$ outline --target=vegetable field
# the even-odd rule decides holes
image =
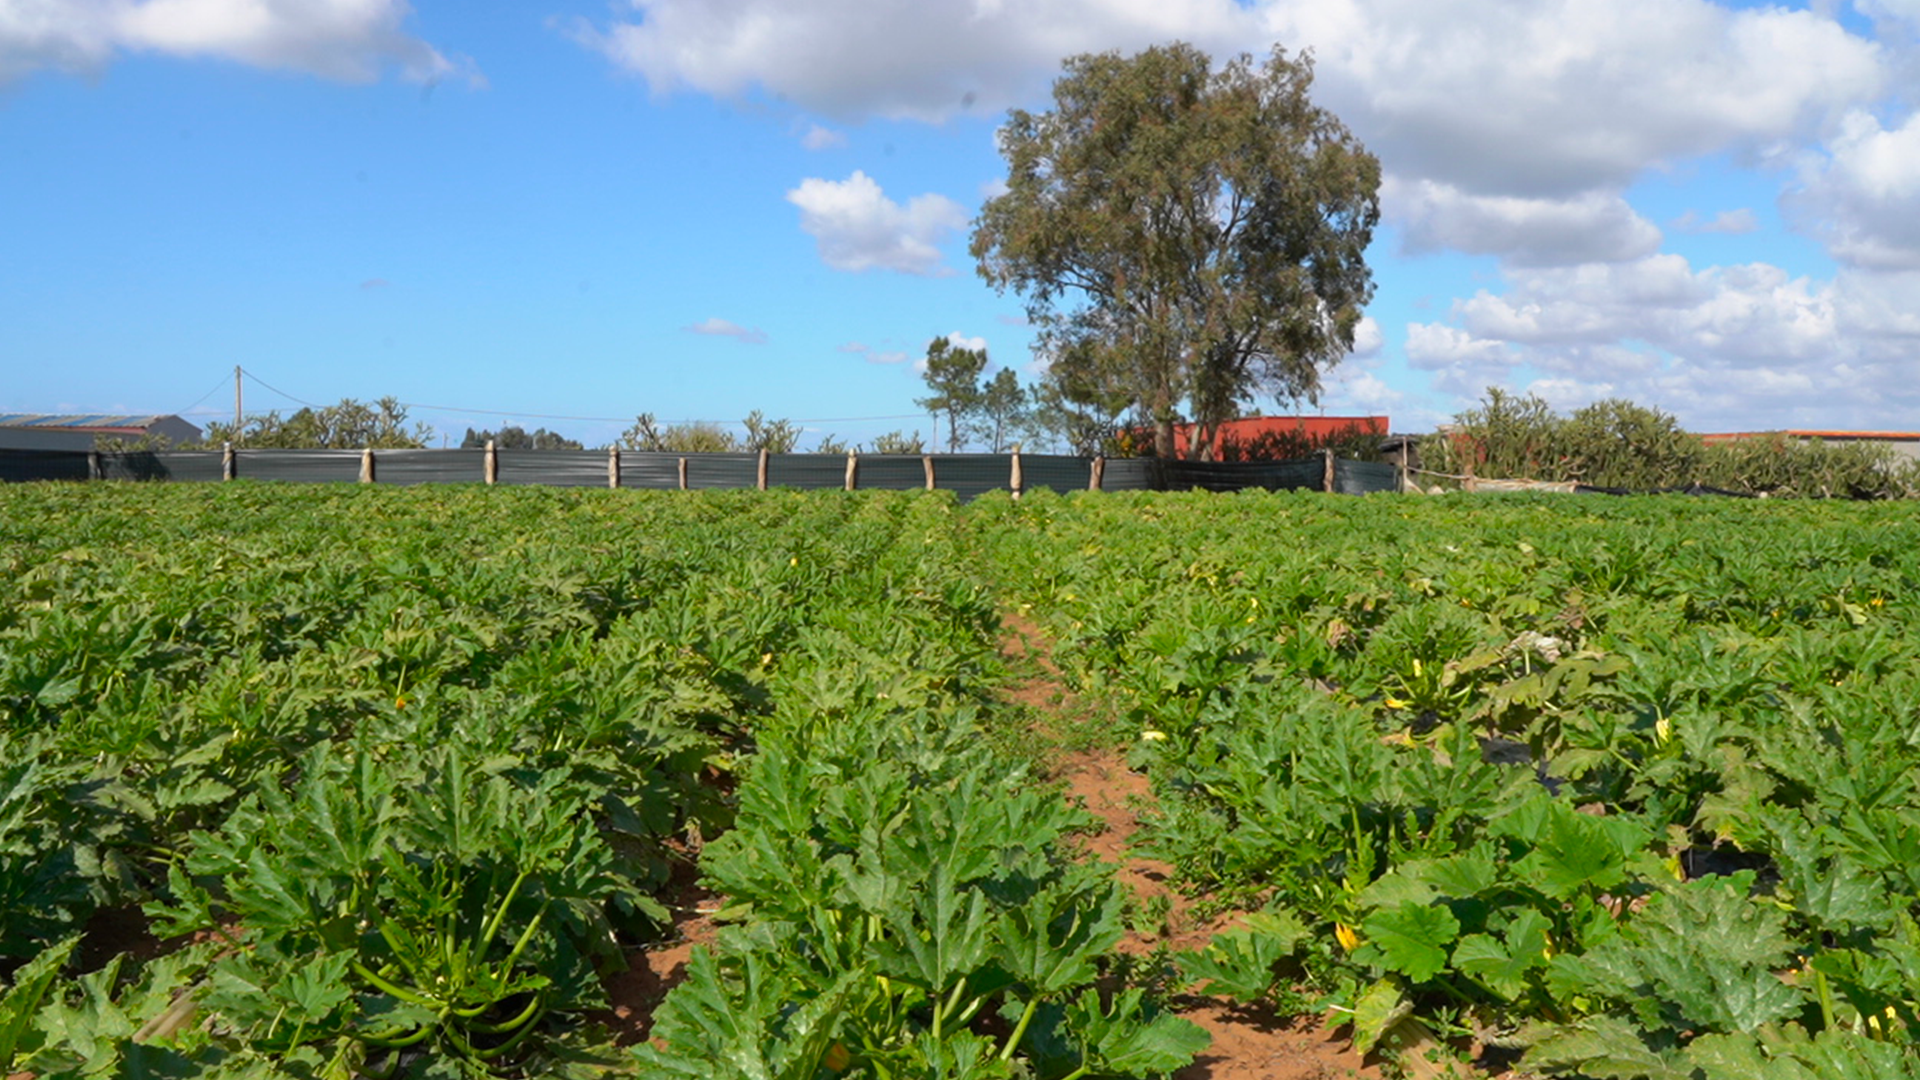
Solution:
[[[1920,1021],[1920,529],[1900,505],[1677,500],[1332,498],[1316,495],[1034,495],[956,505],[942,494],[265,487],[0,486],[0,1074],[83,1076],[1139,1077],[1188,1068],[1209,1037],[1181,1013],[1196,997],[1228,998],[1263,1016],[1328,1016],[1357,1047],[1400,1065],[1592,1077],[1914,1077]],[[1085,849],[1096,822],[1052,781],[1063,744],[1124,754],[1153,786],[1137,843],[1224,929],[1194,949],[1125,949],[1155,915]],[[719,924],[628,1047],[606,1014],[608,981],[684,926],[697,896]],[[1000,652],[1008,612],[1039,626],[1077,708],[1061,718],[1010,701],[1020,664]]]

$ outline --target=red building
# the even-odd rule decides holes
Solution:
[[[1212,459],[1216,460],[1285,458],[1317,449],[1329,443],[1357,435],[1387,437],[1390,429],[1388,416],[1316,416],[1243,418],[1222,423],[1214,435]],[[1187,458],[1192,425],[1181,425],[1174,428],[1176,456]]]

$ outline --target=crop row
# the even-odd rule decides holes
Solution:
[[[1361,1048],[1494,1047],[1538,1073],[1614,1077],[1913,1076],[1920,992],[1920,690],[1919,529],[1899,510],[1856,505],[1536,498],[1341,502],[1295,496],[1213,499],[1165,496],[1146,500],[1038,501],[983,507],[976,528],[996,542],[995,565],[1023,568],[1007,596],[1049,622],[1068,676],[1123,718],[1160,802],[1146,848],[1177,865],[1186,887],[1260,914],[1204,957],[1228,973],[1215,987],[1291,1010],[1326,1006],[1347,1019]]]
[[[1161,1009],[1167,994],[1196,989],[1287,1014],[1331,1010],[1364,1049],[1438,1054],[1491,1046],[1543,1074],[1636,1077],[1913,1076],[1920,1019],[1919,543],[1898,507],[1644,499],[1331,499],[1310,495],[1032,496],[957,506],[941,495],[284,488],[243,483],[217,487],[13,486],[0,497],[0,1068],[43,1076],[639,1075],[781,1077],[1143,1077],[1171,1072],[1205,1046],[1205,1033]],[[1002,702],[1001,611],[1018,606],[1047,628],[1064,678],[1096,708],[1090,737],[1126,747],[1155,785],[1144,845],[1213,909],[1244,914],[1205,950],[1120,964],[1112,955],[1132,911],[1108,869],[1075,854],[1091,819],[1047,787],[1031,718]],[[672,930],[694,876],[729,906],[636,1048],[619,1048],[597,1020],[606,978]]]

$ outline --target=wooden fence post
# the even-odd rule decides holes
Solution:
[[[1103,491],[1104,471],[1105,460],[1103,455],[1096,455],[1092,460],[1090,466],[1090,472],[1089,491]]]
[[[768,489],[769,457],[769,450],[763,446],[758,452],[757,473],[757,490],[764,491]]]
[[[236,475],[236,453],[231,441],[225,441],[223,445],[222,468],[222,481],[232,481]]]
[[[857,456],[855,452],[849,450],[846,463],[844,485],[845,491],[855,491],[857,486]]]
[[[935,490],[935,468],[932,454],[923,454],[923,468],[925,476],[925,489],[929,491]]]
[[[689,489],[688,470],[688,460],[684,455],[678,459],[678,489],[684,491]]]
[[[1399,491],[1404,494],[1409,490],[1410,477],[1408,467],[1408,450],[1406,441],[1404,437],[1399,448]]]
[[[488,485],[493,485],[497,483],[498,469],[498,458],[495,440],[489,439],[485,445],[483,453],[483,468],[484,482]]]
[[[364,449],[361,457],[360,474],[359,479],[361,483],[374,483],[376,478],[374,450],[370,446]]]
[[[1324,463],[1323,490],[1327,493],[1331,494],[1335,492],[1335,456],[1332,448],[1328,448],[1323,451]]]
[[[98,450],[89,450],[88,455],[88,480],[97,480],[104,479],[104,470],[102,456]]]
[[[620,489],[620,451],[618,446],[608,446],[608,485],[610,489]]]
[[[1020,448],[1016,445],[1011,456],[1010,483],[1011,497],[1016,500],[1021,497],[1023,486],[1023,477]]]

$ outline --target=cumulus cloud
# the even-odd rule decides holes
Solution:
[[[1703,0],[1504,0],[1495,3],[1434,0],[949,0],[630,0],[635,16],[585,31],[581,38],[661,91],[688,89],[724,97],[762,91],[824,116],[941,119],[968,112],[991,114],[1041,98],[1066,55],[1183,39],[1222,54],[1267,51],[1275,41],[1317,56],[1320,96],[1399,171],[1477,192],[1544,196],[1620,187],[1648,165],[1729,148],[1756,147],[1803,131],[1877,93],[1889,77],[1881,50],[1820,13],[1770,8],[1735,10]]]
[[[802,147],[810,151],[820,151],[845,147],[848,143],[844,133],[813,123],[801,138]]]
[[[1758,149],[1807,131],[1882,89],[1888,76],[1880,49],[1818,13],[1771,8],[1734,10],[1701,0],[1557,0],[1475,3],[1420,0],[1270,0],[1261,7],[1272,38],[1315,50],[1321,79],[1317,91],[1396,171],[1488,195],[1561,196],[1593,190],[1617,190],[1648,166],[1727,149]]]
[[[908,354],[903,351],[878,349],[859,342],[855,341],[846,343],[838,347],[838,352],[859,356],[869,363],[888,365],[903,363],[908,359]]]
[[[1447,249],[1477,254],[1493,254],[1519,266],[1560,265],[1600,261],[1623,261],[1646,256],[1659,249],[1662,233],[1616,193],[1589,192],[1569,197],[1533,197],[1471,194],[1452,185],[1430,180],[1405,180],[1390,176],[1382,185],[1382,202],[1387,213],[1402,226],[1403,246],[1412,254]]]
[[[1064,55],[1108,48],[1136,49],[1175,38],[1233,48],[1257,36],[1258,19],[1232,0],[814,0],[629,0],[634,16],[584,30],[577,36],[662,92],[686,89],[729,98],[757,90],[794,102],[812,113],[847,118],[874,116],[939,121],[960,113],[994,114],[1045,90]]]
[[[391,68],[409,78],[430,83],[463,73],[478,81],[469,61],[451,59],[402,28],[410,10],[404,0],[15,0],[0,0],[0,82],[43,68],[80,72],[96,70],[123,52],[152,52],[181,57],[217,58],[265,68],[291,69],[341,81],[369,81]]]
[[[1790,207],[1826,244],[1835,257],[1851,265],[1884,270],[1920,269],[1920,113],[1913,113],[1891,128],[1863,110],[1849,115],[1823,153],[1810,154],[1802,165],[1802,187],[1787,200]]]
[[[1920,401],[1920,382],[1912,378],[1912,358],[1920,343],[1920,273],[1889,274],[1847,270],[1829,281],[1816,281],[1764,263],[1694,268],[1678,255],[1657,255],[1636,262],[1509,272],[1504,293],[1481,292],[1455,305],[1450,321],[1409,326],[1406,351],[1411,366],[1430,373],[1434,388],[1465,402],[1490,385],[1537,391],[1558,407],[1574,407],[1609,395],[1667,409],[1698,430],[1803,427],[1908,427]]]
[[[1746,234],[1756,232],[1760,227],[1758,219],[1750,209],[1739,208],[1733,210],[1723,211],[1709,219],[1703,219],[1694,210],[1689,210],[1671,223],[1677,231],[1693,234]]]
[[[702,335],[728,337],[749,345],[765,345],[769,336],[759,328],[746,328],[723,318],[711,317],[699,323],[683,327],[685,331]]]
[[[787,193],[786,199],[801,210],[801,228],[815,238],[822,260],[833,269],[854,272],[878,268],[919,275],[944,275],[952,272],[942,265],[938,244],[967,225],[967,214],[957,203],[939,194],[916,195],[903,206],[886,197],[878,183],[857,170],[845,181],[809,178]]]

